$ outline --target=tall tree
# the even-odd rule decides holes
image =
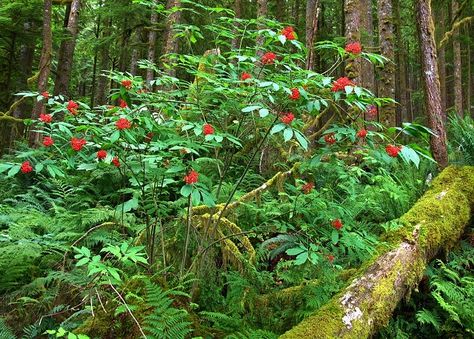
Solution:
[[[446,142],[446,133],[441,103],[441,96],[437,60],[436,48],[434,36],[434,26],[432,16],[430,0],[416,0],[416,10],[418,37],[421,52],[422,70],[426,111],[430,127],[434,133],[430,139],[430,144],[434,159],[438,162],[438,166],[442,168],[446,167],[448,163],[447,147]]]
[[[461,117],[463,116],[463,106],[462,83],[462,69],[461,50],[459,38],[459,30],[455,28],[453,39],[453,61],[454,83],[454,105],[456,113]],[[457,16],[459,5],[457,0],[452,0],[452,10],[453,16]]]
[[[306,46],[308,52],[306,62],[306,68],[309,70],[314,70],[316,58],[314,47],[315,40],[317,35],[319,16],[321,8],[320,7],[320,0],[307,0],[306,13]]]
[[[257,0],[257,18],[264,18],[267,16],[268,12],[267,0]],[[264,43],[264,37],[263,35],[259,35],[256,42],[257,44],[257,55],[261,56],[265,52],[261,49]],[[260,29],[265,27],[262,25],[260,25]]]
[[[407,78],[407,54],[405,45],[404,40],[402,34],[402,25],[400,11],[400,0],[393,0],[394,17],[395,21],[396,35],[396,47],[397,73],[396,79],[397,101],[399,102],[397,115],[399,118],[398,122],[408,121],[408,114],[407,109],[408,105]]]
[[[369,49],[373,47],[374,43],[373,34],[372,0],[360,0],[361,16],[361,42],[365,49]],[[375,76],[374,65],[370,62],[365,59],[361,61],[361,85],[375,93]]]
[[[438,50],[438,65],[440,82],[441,94],[441,99],[444,119],[446,120],[446,110],[447,106],[446,99],[446,50],[444,46],[440,46]],[[436,33],[437,33],[438,42],[444,35],[446,30],[446,26],[445,22],[446,18],[446,10],[445,3],[441,2],[439,6],[437,20],[438,24]]]
[[[392,0],[378,0],[378,17],[379,21],[378,25],[379,31],[379,42],[381,54],[389,60],[384,65],[380,72],[380,83],[378,87],[378,96],[395,99],[395,62],[394,43],[395,37],[394,30],[393,9]],[[380,122],[384,123],[387,126],[396,126],[396,107],[394,103],[386,103],[379,109],[379,116]]]
[[[235,50],[239,48],[240,44],[240,38],[238,34],[238,29],[239,25],[235,23],[235,28],[233,32],[234,35],[231,42],[231,46],[233,50]],[[239,20],[242,16],[242,1],[240,0],[235,0],[234,3],[234,8],[235,18]]]
[[[79,29],[79,16],[81,4],[81,0],[73,0],[67,6],[65,24],[67,37],[61,43],[58,58],[58,64],[56,74],[54,92],[55,95],[60,94],[68,95],[69,83],[72,71],[74,52],[76,44],[76,41]]]
[[[344,17],[345,35],[348,43],[355,42],[360,42],[360,31],[361,17],[360,0],[344,0]],[[355,58],[348,61],[345,69],[348,77],[353,80],[356,84],[360,85],[360,77],[361,63],[360,58]]]
[[[38,90],[40,93],[48,90],[48,81],[51,69],[52,55],[52,31],[51,27],[52,7],[52,0],[44,0],[43,17],[43,30],[42,34],[43,40],[43,45],[39,64],[38,79]],[[37,101],[33,109],[32,115],[32,119],[37,119],[42,112],[44,112],[44,106],[42,101]],[[36,144],[39,139],[39,134],[34,132],[30,133],[30,144]]]
[[[178,40],[174,38],[173,26],[180,21],[181,16],[181,12],[179,9],[181,6],[181,0],[168,0],[167,5],[167,10],[172,10],[170,15],[169,15],[167,20],[164,38],[163,51],[162,55],[167,55],[173,53],[177,53],[179,45],[178,44]],[[176,71],[172,68],[168,69],[168,74],[174,76]]]
[[[150,20],[150,30],[148,36],[148,60],[151,64],[155,62],[156,45],[157,34],[156,29],[156,25],[158,21],[158,16],[157,7],[159,3],[159,0],[155,0],[151,10],[152,10]],[[148,68],[146,74],[146,81],[148,86],[151,87],[151,82],[154,78],[154,72],[152,68]]]

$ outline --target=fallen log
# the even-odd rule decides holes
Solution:
[[[457,243],[472,215],[474,208],[474,167],[459,167],[449,166],[434,181],[429,191],[404,215],[400,219],[400,228],[384,238],[387,246],[364,265],[348,287],[333,298],[324,306],[280,337],[285,339],[298,338],[367,338],[388,323],[393,311],[401,299],[418,284],[422,277],[428,262],[442,249],[448,250]]]

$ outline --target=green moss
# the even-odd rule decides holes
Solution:
[[[399,220],[403,226],[388,235],[383,239],[386,244],[379,246],[377,253],[360,268],[356,276],[370,275],[371,270],[378,269],[374,265],[382,255],[399,246],[404,242],[415,246],[415,251],[413,257],[408,257],[409,261],[404,263],[399,261],[389,271],[388,275],[378,280],[372,291],[366,291],[359,284],[354,292],[359,296],[367,294],[366,301],[357,304],[359,308],[350,322],[350,328],[342,321],[346,311],[346,305],[341,302],[341,298],[352,291],[350,287],[338,295],[314,314],[284,334],[281,338],[367,338],[376,328],[384,325],[388,322],[395,307],[400,297],[399,293],[394,288],[397,279],[401,279],[408,292],[420,281],[426,267],[426,261],[432,258],[440,248],[448,249],[456,243],[471,217],[474,206],[474,167],[461,167],[449,166],[434,180],[431,189]]]

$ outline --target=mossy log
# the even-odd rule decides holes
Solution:
[[[397,304],[421,279],[427,264],[441,249],[449,249],[457,243],[465,227],[469,223],[474,207],[474,167],[459,167],[449,166],[433,182],[431,189],[404,215],[400,219],[401,228],[385,237],[386,246],[362,267],[351,284],[320,309],[284,334],[279,338],[367,338],[387,324]]]

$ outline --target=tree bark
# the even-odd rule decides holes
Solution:
[[[138,61],[140,58],[141,36],[142,30],[141,26],[132,33],[132,43],[133,41],[132,49],[130,65],[130,73],[134,76],[137,74],[138,70]]]
[[[104,105],[107,101],[107,95],[109,88],[110,79],[108,78],[107,74],[101,74],[98,78],[97,84],[97,88],[95,101],[96,105]],[[109,54],[109,44],[104,43],[100,46],[99,61],[99,72],[105,72],[110,71],[111,64]],[[103,38],[109,36],[112,25],[112,21],[110,18],[106,23],[103,34]]]
[[[54,95],[62,94],[67,96],[69,93],[69,85],[72,69],[76,41],[79,29],[79,19],[81,3],[81,0],[73,0],[71,4],[68,4],[69,10],[65,11],[70,14],[65,21],[65,24],[68,36],[66,39],[61,42],[58,58],[58,63],[55,81]]]
[[[385,63],[383,68],[380,71],[380,79],[378,95],[380,97],[395,99],[395,64],[394,42],[395,40],[393,11],[392,0],[378,0],[379,36],[380,51],[382,55],[390,60]],[[379,109],[379,118],[381,122],[390,127],[396,125],[396,107],[394,103],[386,103]]]
[[[446,141],[446,133],[441,102],[441,96],[437,60],[436,49],[434,37],[434,27],[431,10],[430,0],[418,0],[416,3],[416,10],[418,37],[421,52],[422,70],[422,76],[424,85],[425,107],[430,127],[435,135],[430,137],[430,144],[434,159],[438,162],[438,166],[442,168],[446,167],[448,163],[448,159]]]
[[[471,77],[472,72],[471,59],[471,43],[467,43],[467,53],[466,57],[467,69],[467,78],[466,99],[466,111],[469,117],[470,115],[471,117],[471,88],[472,84]],[[466,35],[468,38],[469,36],[471,27],[469,23],[467,28]]]
[[[454,105],[456,113],[459,117],[463,117],[463,106],[462,83],[462,69],[461,50],[459,38],[459,31],[457,28],[454,33],[453,40],[453,52],[454,86]],[[452,5],[452,12],[454,16],[459,9],[459,5],[457,0],[453,0]]]
[[[268,11],[267,0],[257,0],[257,18],[262,19],[266,18],[268,14]],[[256,43],[257,49],[257,56],[261,57],[264,53],[263,48],[265,38],[262,34],[257,37]],[[258,28],[262,29],[266,27],[264,25],[260,24]]]
[[[39,64],[38,87],[38,91],[41,93],[48,90],[48,81],[51,69],[52,53],[52,31],[51,27],[52,7],[52,0],[44,0],[43,21],[43,31],[42,35],[43,39],[43,45]],[[39,117],[40,113],[44,112],[44,106],[42,101],[37,101],[33,109],[31,118],[35,120]],[[31,132],[29,138],[31,144],[36,144],[39,139],[39,134],[35,132]]]
[[[166,24],[165,37],[164,42],[163,55],[167,55],[173,53],[177,53],[179,45],[178,44],[178,40],[174,38],[173,29],[173,25],[179,22],[181,18],[181,11],[176,11],[169,16]],[[167,9],[176,8],[181,8],[181,0],[168,0],[167,5]],[[172,67],[166,72],[171,76],[175,76],[175,71],[173,67]]]
[[[438,61],[439,59],[438,65],[440,82],[441,98],[441,102],[443,113],[443,117],[446,122],[446,111],[447,107],[446,94],[446,51],[444,46],[441,46],[438,50]],[[442,3],[439,8],[437,21],[439,29],[437,30],[438,42],[444,36],[446,29],[445,21],[446,19],[446,9],[443,3]]]
[[[316,54],[314,48],[314,44],[316,39],[318,28],[320,9],[320,0],[308,0],[306,8],[306,45],[308,53],[306,61],[306,69],[310,70],[314,70],[315,68]]]
[[[444,170],[433,182],[432,188],[400,219],[401,228],[386,236],[387,246],[380,250],[380,254],[370,260],[364,265],[348,287],[312,315],[279,338],[285,339],[308,338],[368,338],[380,328],[386,325],[398,303],[422,278],[428,262],[442,249],[448,249],[455,245],[468,224],[474,208],[474,166],[460,168],[452,166]]]
[[[401,30],[400,4],[400,0],[394,0],[393,2],[395,19],[396,25],[396,35],[397,55],[396,59],[398,60],[397,65],[397,72],[398,78],[396,82],[398,91],[397,100],[399,103],[397,116],[400,118],[397,122],[399,126],[403,122],[408,121],[408,117],[407,108],[408,104],[407,91],[407,75],[406,71],[407,59],[406,49],[403,38]]]
[[[156,43],[157,36],[156,27],[158,20],[158,13],[155,7],[159,5],[159,0],[155,0],[150,19],[150,30],[148,36],[148,54],[147,58],[150,63],[155,63]],[[151,83],[154,78],[154,72],[152,68],[148,68],[146,72],[146,78],[147,86],[151,88]]]
[[[360,0],[361,14],[361,42],[363,46],[364,50],[370,49],[374,47],[373,31],[372,0]],[[365,59],[361,61],[361,85],[366,88],[375,93],[375,76],[374,65],[370,62]]]
[[[348,43],[355,42],[360,42],[361,11],[360,6],[360,0],[344,0],[344,17],[345,35]],[[353,58],[347,62],[345,69],[347,75],[356,85],[361,85],[360,76],[361,66],[361,62],[360,58]]]
[[[240,46],[240,37],[238,31],[239,25],[235,23],[235,28],[233,31],[234,38],[233,36],[231,43],[232,50],[237,50]],[[241,19],[242,17],[242,4],[241,0],[235,0],[234,3],[234,8],[235,18],[237,19]]]

